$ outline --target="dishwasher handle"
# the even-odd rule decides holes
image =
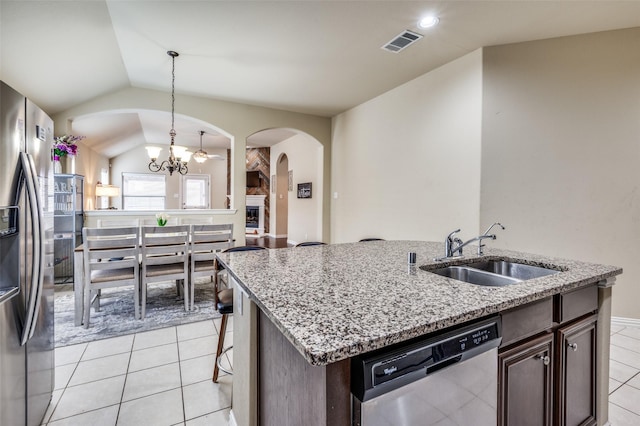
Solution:
[[[463,357],[461,353],[460,355],[455,356],[447,359],[439,363],[430,366],[426,368],[426,375],[429,375],[436,372],[441,369],[449,366],[453,364],[457,363],[461,361]]]

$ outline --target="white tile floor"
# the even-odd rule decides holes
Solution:
[[[612,326],[611,333],[610,359],[609,400],[609,421],[614,426],[640,426],[640,328],[634,327]]]
[[[231,401],[232,378],[222,373],[218,384],[211,383],[211,377],[220,323],[218,319],[179,326],[56,349],[56,384],[51,404],[43,425],[58,426],[168,425],[196,426],[201,425],[218,426],[227,425]],[[610,394],[609,419],[612,426],[640,426],[640,328],[612,326],[609,390]],[[230,319],[224,346],[232,344],[234,322]]]
[[[86,426],[141,425],[168,426],[227,425],[231,401],[231,376],[221,373],[218,384],[212,383],[211,378],[220,324],[218,319],[59,348],[55,350],[56,372],[56,382],[52,400],[43,424],[52,426],[71,425]],[[230,318],[224,345],[231,346],[233,337],[233,322]],[[233,351],[229,351],[224,363],[228,364]]]

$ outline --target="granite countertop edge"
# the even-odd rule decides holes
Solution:
[[[492,249],[483,256],[470,255],[460,258],[437,262],[432,258],[419,263],[424,269],[416,269],[414,276],[418,283],[426,282],[430,285],[450,286],[452,280],[427,272],[431,269],[483,260],[507,260],[561,270],[559,274],[529,280],[507,288],[489,288],[462,283],[464,290],[476,297],[474,292],[478,293],[477,302],[458,310],[437,309],[432,316],[427,313],[421,318],[412,317],[413,322],[405,327],[397,326],[377,335],[366,335],[346,338],[326,332],[315,330],[317,326],[314,321],[314,331],[306,330],[304,326],[298,327],[289,311],[297,309],[296,304],[280,304],[271,297],[261,294],[261,285],[271,285],[287,273],[280,270],[261,279],[240,266],[249,266],[251,261],[234,263],[235,259],[243,259],[247,256],[260,259],[260,251],[217,255],[219,259],[248,296],[311,365],[323,366],[387,346],[476,319],[501,312],[545,298],[606,280],[622,273],[622,269],[618,267],[577,261],[512,251]],[[308,250],[305,254],[320,250],[325,254],[334,246],[346,246],[352,243],[314,247],[268,250],[272,252],[279,251],[284,260],[298,260],[300,250]],[[373,253],[372,257],[384,256],[389,243],[399,244],[404,242],[395,242],[356,243],[366,245],[367,252]],[[407,246],[403,251],[412,251],[417,244],[426,244],[431,248],[442,243],[405,242]],[[346,325],[340,323],[341,317],[336,315],[335,322],[326,327],[340,329]],[[382,282],[387,278],[383,273],[376,278]],[[504,294],[504,297],[493,300],[492,296]],[[299,314],[306,313],[301,305]],[[290,255],[286,250],[298,250]],[[437,305],[440,301],[434,300],[432,305]],[[332,315],[323,319],[331,321]],[[284,283],[281,290],[287,291]],[[325,262],[328,256],[323,256]]]

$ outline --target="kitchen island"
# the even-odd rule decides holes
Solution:
[[[464,258],[435,262],[434,258],[442,256],[443,243],[407,241],[373,241],[362,243],[353,243],[271,250],[260,252],[219,254],[219,259],[228,270],[237,289],[234,304],[234,394],[232,410],[238,425],[258,424],[258,410],[261,424],[267,424],[271,411],[296,405],[318,424],[349,424],[351,416],[349,362],[352,357],[494,314],[502,313],[596,284],[602,287],[598,292],[598,377],[608,372],[608,332],[610,312],[610,285],[622,270],[616,267],[489,248],[479,260],[472,247],[467,248]],[[499,259],[541,266],[560,271],[556,274],[502,287],[479,286],[447,278],[407,264],[407,252],[417,253],[417,265],[427,269],[482,260]],[[313,395],[310,401],[294,400],[304,393]],[[281,360],[282,365],[266,365],[266,360]],[[598,386],[604,389],[608,385],[599,379]],[[606,415],[606,409],[598,409],[599,416]],[[600,395],[598,407],[606,405]],[[290,413],[291,418],[304,414]]]

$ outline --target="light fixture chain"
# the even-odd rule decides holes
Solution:
[[[175,99],[175,56],[172,55],[172,88],[171,107],[171,111],[172,123],[171,127],[172,133],[175,133],[174,119]],[[173,135],[172,137],[172,143],[173,141]]]
[[[169,155],[168,159],[158,163],[157,158],[152,156],[151,161],[148,166],[149,170],[153,172],[168,171],[170,176],[176,171],[182,175],[186,175],[188,171],[187,161],[183,161],[184,159],[181,153],[179,158],[174,155],[174,145],[176,133],[175,128],[175,58],[180,55],[174,51],[167,51],[167,54],[172,57],[172,71],[171,75],[172,79],[171,84],[171,125],[170,136]]]

